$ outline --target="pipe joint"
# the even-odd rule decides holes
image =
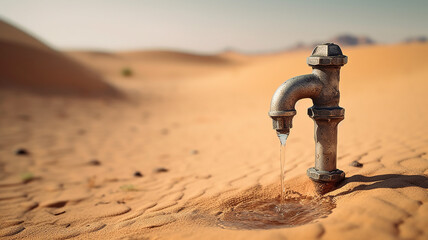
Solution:
[[[310,107],[312,108],[308,108],[308,113],[309,117],[315,120],[325,120],[338,119],[343,120],[344,118],[345,109],[340,107],[328,108],[322,108]]]
[[[312,180],[316,182],[333,182],[335,183],[340,181],[344,179],[345,177],[345,173],[341,170],[337,169],[330,171],[322,171],[318,170],[313,167],[307,170],[307,176]]]

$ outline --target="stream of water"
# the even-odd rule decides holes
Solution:
[[[289,135],[290,134],[284,134],[278,133],[278,136],[280,140],[281,145],[280,148],[280,177],[281,187],[280,200],[280,204],[282,204],[284,202],[285,198],[285,155],[286,145],[286,141]]]

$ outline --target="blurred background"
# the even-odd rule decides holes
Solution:
[[[75,237],[92,239],[141,238],[157,239],[164,234],[179,234],[187,228],[189,234],[170,238],[178,239],[199,234],[200,238],[249,239],[277,238],[283,235],[296,240],[294,229],[301,232],[302,239],[337,238],[352,239],[358,237],[377,240],[376,234],[382,233],[385,239],[427,239],[427,217],[426,176],[428,172],[427,148],[428,138],[427,78],[428,1],[368,0],[353,1],[219,0],[156,0],[150,1],[116,0],[0,0],[0,220],[0,237],[8,235],[19,238],[64,239]],[[216,226],[215,220],[231,206],[221,205],[231,197],[238,199],[244,196],[240,191],[262,196],[279,196],[279,143],[268,114],[271,97],[280,84],[293,77],[312,72],[306,61],[315,44],[326,42],[338,43],[350,61],[341,69],[340,106],[346,109],[345,119],[339,125],[337,166],[349,176],[363,176],[364,183],[355,178],[336,190],[337,207],[329,217],[301,227],[259,231],[227,231]],[[314,124],[306,113],[312,102],[309,98],[296,103],[297,114],[287,143],[286,160],[286,185],[301,194],[311,194],[306,170],[314,165]],[[189,215],[192,221],[184,222]]]
[[[140,1],[134,0],[112,1],[81,0],[73,1],[61,1],[1,0],[0,5],[0,17],[5,20],[23,29],[44,42],[58,49],[86,49],[110,51],[142,49],[171,49],[205,53],[215,53],[227,50],[233,50],[248,53],[261,53],[287,50],[326,41],[339,41],[344,45],[373,44],[388,44],[409,41],[426,41],[428,30],[426,26],[428,2],[423,0],[405,1],[394,0],[364,1],[293,1],[271,0],[263,1],[249,0],[225,1],[190,0],[178,1]]]

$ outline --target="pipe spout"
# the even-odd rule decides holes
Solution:
[[[292,119],[296,114],[295,105],[297,101],[301,99],[306,98],[316,99],[320,94],[322,90],[323,85],[319,78],[315,73],[295,77],[290,79],[285,82],[277,89],[272,98],[270,108],[269,115],[273,120],[273,128],[279,133],[289,133],[290,129],[292,126]]]

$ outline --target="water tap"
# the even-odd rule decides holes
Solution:
[[[295,105],[298,100],[305,98],[311,98],[313,102],[313,106],[308,109],[308,114],[314,121],[315,129],[314,133],[315,145],[315,166],[308,169],[307,174],[309,178],[316,182],[327,183],[336,183],[344,179],[346,173],[336,168],[337,156],[337,127],[340,121],[344,120],[344,109],[339,106],[340,94],[339,90],[340,68],[347,63],[347,56],[343,55],[339,46],[333,43],[327,43],[316,46],[311,55],[307,58],[307,63],[313,70],[311,74],[294,77],[286,81],[277,89],[272,98],[271,102],[269,115],[273,121],[273,128],[280,134],[289,134],[293,118],[296,114]]]

